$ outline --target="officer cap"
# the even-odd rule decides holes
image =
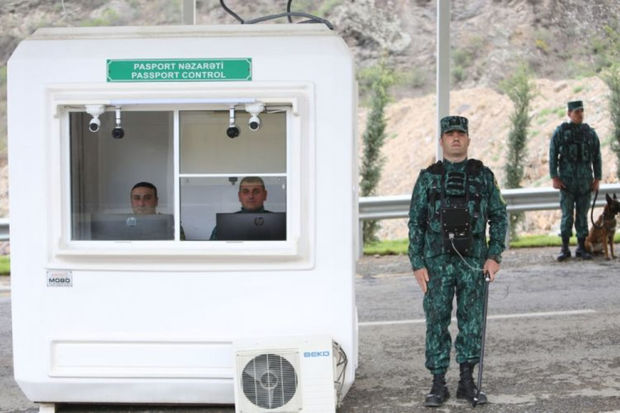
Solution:
[[[441,134],[443,134],[450,131],[457,130],[468,133],[468,119],[464,117],[460,116],[447,116],[442,118],[440,122],[441,128]]]
[[[576,101],[574,101],[568,102],[568,111],[571,111],[579,109],[583,109],[583,102],[580,100]]]

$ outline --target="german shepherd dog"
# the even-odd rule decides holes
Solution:
[[[615,216],[620,213],[620,203],[614,193],[613,198],[606,194],[606,199],[607,203],[604,208],[603,212],[594,225],[590,230],[588,235],[585,240],[585,246],[587,251],[591,253],[602,253],[604,250],[605,258],[609,260],[615,258],[614,251],[614,238],[617,224]]]

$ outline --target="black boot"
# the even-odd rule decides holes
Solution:
[[[477,388],[474,383],[472,375],[473,375],[474,364],[468,363],[461,363],[460,366],[460,379],[458,384],[457,393],[457,399],[465,399],[472,403],[477,394]],[[477,405],[480,404],[486,404],[487,400],[486,396],[482,391],[478,397]]]
[[[592,255],[586,250],[585,245],[585,238],[578,238],[578,246],[575,253],[576,257],[580,257],[585,260],[590,260],[592,259]]]
[[[571,253],[569,247],[569,237],[562,237],[562,247],[560,255],[557,256],[557,260],[561,262],[571,257]]]
[[[445,374],[437,374],[433,376],[433,383],[430,392],[426,395],[424,405],[426,407],[438,407],[442,405],[449,397],[449,393],[446,384],[445,378]]]

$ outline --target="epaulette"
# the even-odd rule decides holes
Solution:
[[[426,168],[425,172],[426,171],[432,174],[441,175],[442,175],[444,171],[443,162],[440,160]]]

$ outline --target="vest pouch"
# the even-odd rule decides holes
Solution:
[[[442,234],[444,250],[447,253],[456,254],[455,248],[463,256],[469,255],[472,249],[473,243],[473,234],[471,229],[470,216],[467,208],[441,208],[441,218]]]
[[[582,160],[585,162],[591,162],[590,152],[589,150],[589,146],[587,142],[582,142],[581,144],[581,148]]]

